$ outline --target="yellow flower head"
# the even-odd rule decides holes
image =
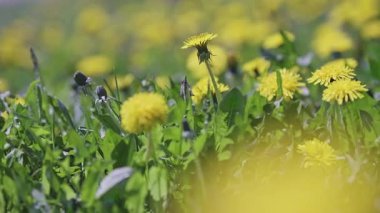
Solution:
[[[265,49],[272,49],[277,48],[284,44],[285,41],[283,37],[280,32],[275,33],[267,37],[264,41],[262,45]],[[286,36],[289,40],[289,41],[293,42],[295,39],[295,35],[290,32],[286,31],[284,32]]]
[[[355,59],[349,58],[347,59],[340,59],[329,62],[313,73],[313,74],[308,80],[309,83],[320,84],[326,86],[328,86],[331,82],[335,80],[348,79],[352,79],[355,75],[354,70],[353,70],[357,65],[357,63]]]
[[[217,37],[217,34],[209,33],[200,33],[202,34],[195,35],[190,37],[184,41],[184,45],[180,48],[185,49],[193,47],[196,47],[197,49],[202,46],[207,46],[207,43],[216,37]]]
[[[121,116],[121,124],[123,128],[127,131],[131,133],[138,133],[151,130],[156,124],[162,123],[166,120],[169,110],[168,106],[165,99],[161,94],[155,93],[148,93],[144,92],[142,93],[138,93],[131,97],[122,104],[120,112]]]
[[[207,77],[205,77],[197,82],[192,89],[192,95],[193,93],[192,100],[196,105],[200,104],[202,101],[207,95],[209,91],[213,93],[215,93],[215,90],[213,86],[212,85],[211,80]],[[230,89],[229,88],[227,85],[226,85],[222,83],[219,83],[217,78],[216,77],[217,87],[220,92],[224,92]]]
[[[129,87],[133,82],[135,78],[133,74],[127,74],[123,76],[117,76],[117,83],[118,89],[124,89]],[[116,84],[114,76],[112,76],[108,78],[107,82],[110,87],[112,90],[116,90]]]
[[[315,35],[313,40],[312,43],[313,48],[317,54],[321,57],[327,57],[331,55],[332,53],[337,52],[344,52],[349,50],[353,48],[353,42],[351,38],[344,32],[339,29],[339,26],[337,26],[333,24],[325,24],[318,28]]]
[[[300,75],[284,68],[279,71],[281,75],[282,81],[282,88],[283,96],[285,100],[289,100],[293,98],[294,93],[301,87],[305,84],[299,81],[301,81],[301,77]],[[277,94],[278,87],[277,82],[277,76],[276,72],[273,72],[265,76],[261,79],[260,84],[258,89],[260,94],[261,95],[267,98],[268,101],[271,101]]]
[[[332,165],[336,161],[336,157],[335,150],[328,144],[319,140],[320,139],[315,139],[307,141],[303,144],[298,145],[298,152],[304,156],[304,167],[306,168],[314,166],[328,166]]]
[[[5,79],[1,79],[0,77],[0,92],[4,92],[4,91],[8,90],[8,83]]]
[[[256,58],[244,64],[243,64],[242,68],[243,72],[251,76],[256,77],[257,77],[266,73],[268,70],[270,66],[270,61],[269,61],[262,57],[258,57],[260,58]]]
[[[77,70],[79,70],[85,74],[86,75],[91,76],[95,76],[105,74],[111,71],[113,67],[113,63],[111,59],[108,57],[104,55],[95,55],[84,58],[77,64]]]
[[[219,75],[223,73],[226,69],[228,58],[227,54],[224,49],[221,48],[217,46],[210,45],[209,47],[210,51],[213,55],[213,57],[211,61],[212,63],[213,73],[218,76]],[[199,64],[199,61],[197,55],[197,51],[194,51],[194,52],[190,54],[187,60],[187,67],[193,76],[198,79],[209,76],[207,69],[207,67],[201,64]]]
[[[343,79],[345,80],[340,80],[332,82],[323,92],[323,100],[328,102],[332,102],[336,101],[340,106],[343,102],[354,101],[355,99],[359,99],[363,97],[363,93],[362,95],[361,92],[366,92],[367,90],[364,85],[362,85],[360,81],[353,80],[347,79]]]
[[[198,51],[197,53],[200,64],[201,63],[210,59],[211,54],[208,49],[207,46],[208,42],[217,37],[217,35],[212,33],[200,33],[202,34],[195,35],[190,37],[184,41],[184,45],[180,48],[185,49],[195,47]]]

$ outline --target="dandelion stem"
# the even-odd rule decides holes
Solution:
[[[221,95],[217,85],[217,83],[215,79],[215,77],[212,71],[210,61],[206,60],[205,63],[209,74],[214,88],[218,104],[221,99]]]
[[[195,156],[195,160],[196,173],[200,182],[201,188],[202,196],[203,200],[206,196],[205,181],[205,180],[204,176],[203,171],[200,160],[199,160],[198,156]],[[195,154],[194,143],[193,141],[189,141],[191,142],[191,148],[193,152],[194,156]]]

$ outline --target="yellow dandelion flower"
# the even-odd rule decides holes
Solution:
[[[213,55],[212,62],[213,73],[217,76],[223,73],[226,69],[227,64],[228,56],[225,50],[218,46],[210,45],[209,47],[210,51]],[[197,51],[195,51],[189,55],[186,66],[194,77],[198,79],[206,77],[209,75],[207,69],[207,67],[199,63],[197,55]]]
[[[162,89],[165,89],[170,88],[170,81],[169,77],[165,76],[158,76],[155,78],[155,82],[158,87]]]
[[[347,79],[343,79],[345,80],[341,80],[335,81],[328,85],[328,87],[323,91],[323,95],[322,99],[325,101],[329,102],[333,102],[337,101],[340,106],[343,102],[354,101],[355,99],[359,99],[365,96],[360,92],[364,92],[368,91],[365,87],[365,85],[362,85],[360,81],[353,80]]]
[[[105,74],[111,71],[113,67],[113,63],[111,59],[108,57],[104,55],[92,55],[94,56],[89,56],[81,60],[77,65],[77,70],[79,70],[85,74],[86,75],[91,76],[95,76]]]
[[[368,39],[373,39],[380,38],[380,20],[374,20],[376,21],[372,21],[368,23],[367,23],[362,27],[361,32],[362,37]]]
[[[265,74],[268,70],[270,66],[270,61],[269,61],[262,57],[258,57],[260,58],[256,58],[244,64],[243,64],[242,68],[243,72],[253,77],[256,77]]]
[[[144,92],[142,93],[138,93],[131,97],[122,104],[120,112],[121,116],[121,124],[123,128],[127,131],[131,133],[138,133],[151,130],[155,125],[162,123],[166,120],[169,110],[168,106],[165,99],[161,94],[155,93],[148,93]]]
[[[214,88],[211,84],[211,80],[207,77],[205,77],[197,82],[192,89],[192,95],[193,93],[192,100],[197,105],[201,103],[203,99],[207,96],[208,92],[210,91],[213,93],[215,93],[215,89]],[[222,83],[219,83],[217,77],[216,79],[217,87],[220,92],[224,92],[230,89],[229,88],[227,85],[226,85]]]
[[[195,35],[190,37],[184,41],[184,45],[180,48],[185,49],[193,47],[196,47],[197,49],[203,46],[207,46],[207,43],[216,37],[217,37],[217,34],[211,33],[200,33],[202,34]]]
[[[4,91],[8,90],[8,86],[9,88],[8,83],[5,79],[1,79],[0,77],[0,92],[4,92]]]
[[[180,48],[185,49],[193,47],[195,47],[196,48],[198,52],[197,51],[198,58],[200,63],[204,61],[206,61],[210,59],[211,54],[207,47],[208,42],[217,37],[217,34],[209,33],[200,33],[202,34],[195,35],[190,37],[184,41],[184,45]]]
[[[128,74],[121,76],[117,76],[117,83],[118,89],[125,89],[129,87],[133,82],[135,78],[133,74]],[[110,87],[112,90],[116,90],[116,85],[115,78],[114,76],[107,78],[107,82]]]
[[[355,59],[351,58],[346,58],[348,59],[340,59],[332,61],[327,63],[319,69],[315,71],[311,77],[308,80],[309,83],[320,84],[326,86],[328,86],[332,81],[346,79],[352,79],[355,75],[354,71],[353,69],[357,66],[357,62]]]
[[[278,32],[276,33],[271,35],[266,38],[263,42],[262,46],[266,49],[270,49],[277,48],[284,44],[284,39],[280,32]],[[289,40],[289,41],[293,42],[295,39],[295,35],[290,32],[286,31],[284,32],[286,36]]]
[[[292,99],[295,92],[300,89],[300,87],[304,86],[304,83],[300,82],[301,81],[301,77],[300,75],[284,68],[280,70],[280,74],[282,79],[282,86],[283,96],[285,100],[288,100]],[[277,94],[278,87],[277,82],[277,76],[276,72],[273,72],[265,76],[261,79],[260,84],[258,90],[260,94],[261,95],[267,98],[268,101],[271,101]]]
[[[335,150],[328,144],[319,140],[320,139],[315,139],[307,141],[303,144],[298,145],[298,152],[304,156],[304,167],[306,168],[314,166],[329,166],[335,163],[337,157],[335,153]]]
[[[339,26],[337,26],[333,24],[326,24],[319,27],[316,32],[314,38],[312,42],[312,46],[316,53],[321,57],[327,57],[331,55],[332,53],[337,52],[344,52],[352,49],[353,47],[353,42],[351,38],[346,33],[339,29]]]

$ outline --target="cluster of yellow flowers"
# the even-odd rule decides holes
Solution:
[[[329,62],[313,73],[313,74],[308,80],[309,83],[320,84],[327,87],[323,92],[322,100],[329,102],[337,102],[340,106],[344,102],[352,101],[364,97],[362,93],[367,91],[366,87],[361,82],[357,80],[352,80],[355,76],[354,69],[357,65],[357,62],[351,58],[346,59],[340,59],[333,61]]]

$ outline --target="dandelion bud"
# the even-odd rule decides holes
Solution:
[[[227,63],[228,69],[229,72],[235,75],[238,73],[238,61],[236,55],[232,54],[230,54],[227,59]]]
[[[96,93],[98,97],[98,99],[102,101],[106,101],[108,96],[107,97],[107,92],[103,86],[97,86],[96,89]]]
[[[90,82],[90,78],[85,75],[81,72],[78,71],[74,73],[74,79],[76,83],[80,86],[84,86],[88,84]]]
[[[193,133],[188,122],[186,118],[183,118],[182,123],[182,137],[186,139],[191,139],[193,137]]]
[[[181,97],[185,100],[187,100],[189,95],[190,85],[188,83],[186,75],[184,79],[184,80],[181,81],[180,94]]]

